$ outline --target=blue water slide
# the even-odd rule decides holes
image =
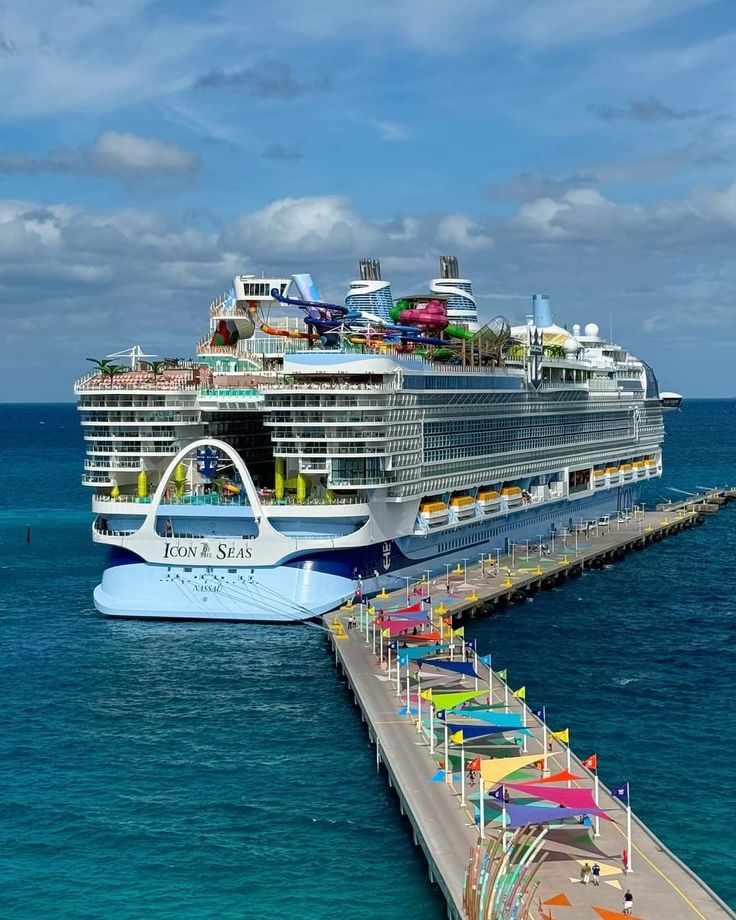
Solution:
[[[338,315],[343,316],[349,312],[347,307],[318,301],[310,301],[292,298],[282,295],[277,288],[273,288],[270,293],[273,299],[287,305],[305,308],[313,308],[324,309],[338,313]]]

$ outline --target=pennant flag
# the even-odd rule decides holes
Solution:
[[[450,739],[453,743],[458,744],[464,744],[464,739],[463,730],[459,730],[450,735]]]
[[[470,761],[467,765],[467,769],[470,770],[476,771],[476,772],[480,770],[481,761],[480,757],[476,757]]]
[[[462,626],[457,629],[453,630],[452,635],[453,633],[453,637],[464,638],[465,633],[464,632],[464,626]]]
[[[398,643],[395,641],[389,643],[388,648],[394,651],[398,648]]]
[[[612,789],[611,792],[612,796],[618,799],[628,806],[630,804],[629,791],[629,783],[627,782]]]
[[[587,768],[593,770],[597,770],[597,753],[582,760],[582,765]]]
[[[382,630],[381,631],[381,636],[384,638],[390,638],[392,632],[388,629],[384,629]]]
[[[512,693],[513,697],[523,700],[527,699],[526,698],[526,688],[524,685]]]
[[[507,669],[505,668],[503,669],[498,671],[497,674],[500,679],[504,681],[508,680],[507,679]]]
[[[546,720],[546,707],[542,706],[542,707],[533,710],[533,714],[543,722],[547,721]]]
[[[481,761],[480,772],[484,783],[491,785],[496,784],[511,774],[533,763],[538,760],[540,754],[525,755],[493,759],[489,759]]]
[[[491,668],[492,656],[490,653],[486,655],[479,656],[479,660],[484,664],[490,668]]]
[[[420,697],[425,700],[430,701],[432,700],[432,692],[431,688],[418,693]]]
[[[502,785],[497,788],[497,789],[490,793],[490,797],[496,799],[500,801],[504,801],[505,795],[505,787]]]
[[[567,728],[558,732],[551,732],[551,736],[562,742],[569,745],[569,728]]]
[[[474,650],[476,649],[477,644],[477,640],[478,639],[474,638],[469,640],[468,639],[467,646]]]

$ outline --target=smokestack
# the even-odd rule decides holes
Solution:
[[[440,272],[440,277],[446,279],[457,279],[460,277],[459,272],[459,266],[457,257],[453,256],[439,256]]]
[[[381,274],[380,261],[377,259],[362,259],[359,264],[361,280],[375,280],[373,281],[381,280]]]
[[[533,319],[534,325],[538,328],[545,328],[553,325],[551,308],[549,295],[545,294],[534,294],[532,299],[533,301]]]

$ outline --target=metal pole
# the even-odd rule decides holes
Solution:
[[[503,848],[504,854],[507,848],[508,842],[506,829],[507,825],[507,814],[505,796],[505,787],[502,786],[502,817],[503,839]]]
[[[594,797],[596,806],[599,806],[599,781],[597,772],[597,768],[594,774]],[[595,822],[594,837],[600,837],[600,818],[597,814],[595,817]]]
[[[418,681],[417,684],[417,733],[421,734],[422,728],[421,698],[421,683],[420,672],[418,669],[417,676]]]
[[[397,648],[396,669],[396,694],[400,699],[400,666],[399,651]],[[408,658],[407,660],[406,665],[408,669]]]
[[[628,856],[627,863],[626,872],[629,873],[633,872],[632,863],[632,827],[631,816],[630,793],[630,785],[628,781],[626,785],[627,793],[627,852]]]
[[[567,772],[570,773],[571,771],[571,755],[569,743],[566,746],[566,764]],[[568,778],[567,785],[568,789],[572,787],[572,782]]]
[[[376,651],[376,622],[375,617],[372,626],[372,642],[373,654],[375,657]]]
[[[392,667],[391,654],[391,645],[389,644],[387,651],[387,661],[388,665],[387,674],[389,681],[391,680]]]
[[[480,838],[485,840],[485,807],[484,802],[485,794],[484,781],[481,774],[479,781],[480,796],[479,805]]]
[[[467,586],[467,559],[463,559],[464,567],[464,579],[463,586]]]
[[[525,701],[521,699],[522,713],[522,725],[525,729],[527,725],[526,716],[526,709],[527,709]],[[522,732],[522,750],[525,755],[527,752],[527,736],[525,732]]]
[[[411,716],[410,709],[411,709],[410,702],[410,685],[409,681],[410,671],[410,663],[411,662],[407,661],[406,670],[406,710],[409,717]]]
[[[504,681],[504,700],[505,712],[507,713],[509,712],[508,697],[508,684]]]
[[[444,728],[444,747],[445,769],[445,783],[451,783],[452,779],[452,773],[449,760],[449,734],[447,720],[447,712],[445,709]]]
[[[461,797],[460,806],[463,807],[465,806],[465,765],[464,744],[464,740],[461,744]]]
[[[474,688],[477,692],[478,688],[478,666],[479,668],[477,650],[475,646],[473,649],[473,660],[474,670],[476,675],[474,679]]]
[[[430,722],[430,754],[434,754],[435,746],[434,721],[434,705],[430,700],[429,704]]]

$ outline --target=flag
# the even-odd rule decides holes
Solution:
[[[398,647],[398,642],[396,641],[392,641],[394,642],[389,643],[388,648],[395,651]]]
[[[518,689],[512,693],[512,696],[519,699],[524,700],[526,699],[526,688],[527,687],[523,686]]]
[[[464,626],[462,626],[457,629],[453,630],[452,635],[459,638],[464,638]]]
[[[431,687],[430,689],[424,690],[419,693],[420,697],[425,700],[430,701],[432,700],[432,692]]]
[[[569,745],[569,728],[556,732],[551,732],[552,736],[558,740],[564,743]]]
[[[504,801],[505,797],[505,787],[502,785],[497,788],[497,789],[490,793],[490,797],[494,798],[500,801]]]
[[[593,770],[597,770],[597,753],[582,760],[582,765],[587,768]]]
[[[467,769],[470,770],[476,771],[476,772],[480,770],[480,757],[476,757],[470,761],[467,765]]]
[[[547,721],[546,720],[546,708],[543,706],[539,708],[534,710],[533,709],[533,714],[543,722]]]
[[[505,668],[497,672],[498,676],[501,680],[506,681],[507,679],[507,669]]]
[[[381,632],[381,636],[384,638],[390,638],[391,633],[390,629],[383,629]]]
[[[467,646],[472,649],[475,650],[477,645],[477,639],[473,638],[466,643]]]
[[[492,657],[490,653],[486,655],[479,656],[479,660],[484,664],[491,668]]]
[[[611,791],[612,796],[618,799],[628,806],[630,804],[629,795],[629,781],[614,788]]]
[[[463,732],[464,731],[460,730],[450,735],[450,740],[455,744],[463,744]]]

